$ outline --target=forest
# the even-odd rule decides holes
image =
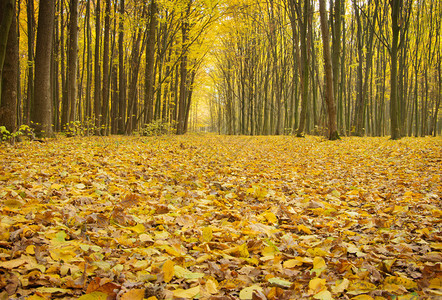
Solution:
[[[1,12],[0,58],[1,78],[0,126],[9,133],[31,128],[38,136],[52,136],[55,132],[70,135],[149,134],[167,132],[182,134],[192,130],[234,135],[323,135],[333,139],[342,136],[391,136],[392,140],[407,136],[437,135],[441,133],[440,111],[441,93],[441,2],[433,0],[349,0],[313,1],[309,0],[261,1],[235,0],[229,1],[163,0],[159,1],[63,0],[21,1],[3,0]]]
[[[442,299],[442,160],[441,65],[442,1],[438,0],[117,0],[0,0],[0,300],[43,300],[56,299],[89,300],[176,300],[189,299],[226,300],[413,300]]]

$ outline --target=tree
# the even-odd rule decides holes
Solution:
[[[53,37],[55,0],[40,0],[38,20],[35,63],[35,97],[31,113],[31,121],[37,137],[48,137],[52,136],[52,106],[51,73],[51,58]]]
[[[326,86],[325,97],[328,111],[329,139],[333,140],[340,139],[337,131],[336,114],[336,108],[334,99],[333,86],[333,80],[332,65],[329,42],[329,29],[327,17],[325,9],[325,0],[319,0],[320,10],[320,15],[321,27],[323,46],[323,51],[325,67],[325,88]]]
[[[100,0],[97,0],[96,5],[95,11],[96,17],[95,32],[95,46],[94,69],[94,103],[95,125],[95,131],[98,136],[100,134],[102,118],[101,113],[101,99],[100,95],[101,89],[101,76],[100,53],[100,41],[101,35],[100,16],[101,12],[100,5]]]
[[[151,123],[153,119],[153,106],[154,88],[154,84],[155,50],[155,45],[157,33],[157,5],[155,0],[151,0],[150,13],[149,28],[147,40],[146,57],[145,80],[145,103],[144,110],[145,116],[144,120],[145,124]]]
[[[109,48],[110,26],[111,0],[106,0],[105,21],[104,31],[103,50],[103,78],[102,83],[103,81],[102,92],[102,110],[101,108],[102,121],[104,128],[102,128],[102,134],[107,134],[107,124],[109,108],[109,85],[110,81],[109,76]]]
[[[77,65],[78,57],[77,59],[78,39],[78,0],[70,0],[70,14],[69,35],[68,62],[67,85],[67,89],[69,112],[67,122],[74,122],[76,117],[76,109],[77,87]]]
[[[15,0],[2,0],[0,3],[0,8],[2,8],[0,15],[0,78],[2,78],[2,72],[5,59],[9,32],[14,16],[14,8]],[[0,96],[1,94],[2,86],[0,81]],[[1,102],[1,97],[0,100]]]
[[[17,120],[16,116],[17,100],[17,91],[18,57],[17,24],[15,14],[15,7],[13,4],[12,9],[12,19],[9,28],[9,33],[7,36],[6,50],[4,56],[4,61],[0,75],[0,125],[5,126],[9,132],[13,132],[16,130]],[[3,24],[3,18],[9,18],[8,14],[10,9],[10,2],[2,3],[2,4],[6,4],[7,8],[3,9],[4,13],[0,13],[0,19]]]
[[[309,64],[308,41],[307,29],[308,27],[307,22],[308,22],[310,11],[310,0],[304,0],[302,7],[300,2],[294,2],[298,17],[298,22],[300,30],[301,50],[301,61],[300,68],[301,78],[300,82],[301,88],[301,112],[299,125],[295,134],[299,137],[303,137],[304,133],[307,115],[308,95]]]

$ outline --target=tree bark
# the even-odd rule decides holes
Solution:
[[[1,100],[0,105],[0,125],[5,127],[11,133],[17,130],[17,92],[18,58],[17,21],[15,14],[15,7],[13,6],[11,22],[8,34],[3,69],[0,73],[2,76],[0,77],[2,89],[0,91]],[[0,20],[4,17],[8,18],[9,17],[4,15],[9,13],[4,10],[3,17],[0,12]]]
[[[94,68],[95,66],[94,75],[94,102],[95,124],[95,131],[98,136],[101,132],[101,94],[100,96],[101,88],[101,82],[100,49],[100,39],[101,35],[100,16],[101,12],[100,7],[100,0],[97,0],[95,13],[96,15],[96,24],[95,31],[96,29],[95,44],[95,57]]]
[[[145,113],[145,117],[144,121],[146,125],[153,121],[153,107],[154,85],[155,50],[155,46],[157,26],[157,5],[155,1],[156,0],[152,0],[150,7],[150,14],[149,29],[147,41],[146,56],[145,85],[145,102],[144,109]]]
[[[31,109],[34,97],[34,56],[35,34],[35,28],[34,5],[34,0],[27,0],[27,14],[28,48],[28,61],[27,84],[27,98],[24,103],[23,112],[24,124],[30,125],[30,109]]]
[[[54,22],[54,18],[55,0],[41,0],[39,7],[38,23],[36,49],[35,66],[35,97],[31,114],[31,121],[37,137],[48,137],[52,136],[52,128],[51,124],[52,120],[52,100],[50,71],[51,67],[52,41]]]
[[[392,32],[392,43],[390,55],[391,60],[390,79],[391,94],[390,97],[390,109],[391,131],[391,139],[394,140],[400,139],[400,134],[398,118],[397,103],[397,59],[398,53],[399,35],[400,27],[398,23],[399,21],[402,4],[402,0],[390,0],[392,22],[391,26]]]
[[[0,17],[0,78],[2,78],[2,72],[5,59],[6,55],[6,51],[10,29],[10,27],[13,21],[15,8],[14,9],[15,0],[4,0],[0,3],[2,10]],[[0,96],[2,89],[2,84],[0,79]],[[0,104],[1,102],[1,95],[0,97]]]
[[[78,58],[77,54],[78,46],[78,0],[70,0],[70,12],[69,35],[68,64],[67,83],[67,88],[69,108],[69,114],[68,123],[74,122],[76,117],[77,79],[77,62]]]
[[[102,101],[102,106],[101,111],[102,119],[102,125],[101,134],[105,136],[108,132],[108,122],[109,100],[109,51],[110,29],[110,25],[111,1],[107,0],[104,2],[106,3],[104,32],[103,49],[103,70]]]
[[[301,111],[299,125],[296,134],[299,138],[300,137],[304,136],[304,132],[305,128],[308,105],[308,94],[309,86],[308,88],[309,70],[309,58],[307,40],[308,42],[307,29],[307,24],[310,11],[309,6],[310,0],[304,0],[303,11],[302,16],[299,12],[302,9],[298,9],[298,20],[300,29],[301,37],[301,76]]]
[[[325,66],[325,98],[327,105],[328,116],[329,134],[328,138],[331,140],[339,139],[336,122],[336,108],[334,100],[333,85],[333,80],[332,65],[329,42],[329,30],[327,17],[325,7],[325,0],[319,0],[320,10],[320,16],[321,28],[323,44],[323,51]]]
[[[125,130],[126,110],[126,78],[124,64],[124,20],[125,4],[125,0],[120,0],[119,21],[119,38],[118,42],[119,64],[119,86],[118,91],[119,89],[118,112],[118,133],[123,135]]]

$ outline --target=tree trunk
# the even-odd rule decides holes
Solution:
[[[301,111],[299,125],[296,135],[299,137],[305,136],[304,135],[308,105],[308,94],[309,86],[308,88],[309,74],[309,60],[308,47],[307,24],[309,16],[310,11],[309,6],[310,0],[304,0],[303,11],[302,16],[298,15],[298,20],[300,28],[301,38],[301,85]]]
[[[110,29],[111,0],[106,0],[105,21],[104,33],[103,48],[103,78],[102,83],[103,81],[102,92],[102,108],[101,106],[102,123],[101,134],[104,135],[108,134],[108,123],[109,101],[109,81],[110,83],[109,76],[109,51]]]
[[[52,105],[51,80],[50,76],[51,64],[52,42],[54,22],[54,14],[55,4],[54,0],[41,0],[39,8],[38,23],[36,48],[35,67],[35,95],[34,104],[31,113],[31,117],[32,125],[35,131],[36,136],[41,137],[48,137],[52,136],[52,128],[51,124],[52,118]]]
[[[27,98],[24,103],[23,112],[24,124],[30,125],[30,109],[31,109],[34,97],[34,56],[35,34],[35,28],[34,5],[34,0],[27,0],[27,14],[28,48],[28,61],[27,84]]]
[[[190,11],[192,1],[189,1],[185,15],[182,20],[181,28],[182,32],[182,51],[180,63],[180,89],[178,109],[177,130],[177,134],[184,134],[185,132],[186,103],[188,89],[187,86],[187,50],[187,42],[189,26],[189,22],[188,18]]]
[[[391,134],[391,139],[395,140],[400,139],[400,135],[398,118],[397,101],[397,63],[399,34],[400,28],[399,24],[398,24],[400,16],[399,12],[401,12],[402,0],[390,0],[391,12],[392,23],[391,27],[392,31],[392,43],[390,55],[391,57],[390,86],[391,86],[390,105]]]
[[[124,129],[126,117],[126,94],[125,89],[126,83],[126,79],[124,64],[124,22],[125,0],[121,0],[120,4],[119,17],[119,38],[118,42],[119,64],[119,86],[118,115],[118,134],[124,134]]]
[[[68,65],[67,82],[67,88],[69,108],[68,123],[74,122],[76,117],[76,113],[77,83],[76,79],[77,73],[77,64],[78,56],[77,58],[78,40],[78,0],[70,0],[70,13],[69,36]]]
[[[146,56],[145,85],[145,103],[144,107],[145,115],[145,124],[150,124],[153,120],[153,107],[154,85],[155,77],[154,79],[155,57],[155,46],[157,26],[157,5],[155,1],[156,0],[152,0],[150,8],[150,14],[149,29],[147,41]],[[160,89],[161,87],[161,81],[160,83]]]
[[[96,32],[95,35],[95,58],[94,67],[95,67],[94,74],[94,102],[95,124],[95,132],[98,136],[101,131],[101,99],[100,95],[101,89],[100,54],[100,49],[101,27],[100,16],[101,12],[100,7],[100,0],[97,0],[95,14],[96,14],[95,27]]]
[[[339,139],[336,122],[336,108],[334,100],[333,85],[333,80],[332,65],[329,42],[329,33],[327,17],[325,9],[325,0],[319,0],[320,10],[320,14],[321,28],[323,44],[323,51],[325,66],[325,98],[327,105],[328,114],[329,136],[328,136],[330,140],[334,140]]]
[[[10,29],[12,23],[14,18],[15,4],[15,0],[4,0],[0,3],[2,10],[0,13],[0,78],[2,78],[2,72],[5,59],[6,55],[6,51]],[[0,79],[0,96],[2,89],[2,83]],[[0,102],[1,104],[1,97]]]
[[[15,7],[12,5],[12,16],[7,37],[6,49],[4,59],[3,69],[0,73],[1,88],[0,93],[0,125],[5,126],[8,131],[12,133],[17,129],[17,95],[18,55],[17,24],[15,14]],[[4,18],[10,18],[4,14],[9,14],[8,8],[0,12],[0,21]],[[5,4],[9,6],[9,2]]]

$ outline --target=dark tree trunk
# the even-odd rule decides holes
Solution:
[[[302,16],[298,13],[298,21],[300,26],[301,42],[301,100],[301,112],[299,125],[296,134],[299,137],[305,136],[304,135],[308,105],[308,94],[309,86],[308,88],[309,70],[309,62],[308,45],[307,24],[310,12],[309,6],[311,2],[308,0],[304,0],[303,8],[303,12]],[[302,10],[299,7],[298,11]]]
[[[27,84],[27,98],[25,102],[24,101],[23,114],[24,124],[30,125],[30,109],[31,109],[34,97],[34,56],[35,34],[35,28],[34,5],[34,0],[27,0],[27,20],[28,42],[28,61]]]
[[[101,35],[100,16],[101,12],[100,7],[100,0],[97,0],[95,13],[96,15],[95,26],[96,33],[95,40],[95,57],[94,68],[95,66],[94,75],[94,102],[95,124],[95,131],[98,136],[101,132],[101,94],[100,96],[101,88],[101,75],[100,68],[101,70],[100,61],[100,41]]]
[[[68,123],[75,121],[76,115],[77,81],[77,64],[78,58],[77,54],[78,46],[78,0],[70,0],[70,13],[69,36],[68,63],[67,84],[68,101],[69,105]]]
[[[102,92],[102,107],[101,111],[102,119],[102,125],[101,134],[105,136],[108,132],[108,128],[107,126],[108,122],[109,100],[109,51],[110,29],[110,22],[111,4],[111,0],[106,0],[105,21],[103,47],[103,78],[102,83],[103,81]]]
[[[35,97],[31,114],[32,125],[35,131],[36,136],[41,137],[48,137],[52,136],[52,128],[51,124],[52,118],[52,104],[51,81],[50,73],[51,67],[52,39],[53,35],[55,3],[54,0],[41,0],[39,8],[35,63]]]
[[[187,9],[186,14],[183,18],[181,27],[182,31],[182,53],[180,63],[180,89],[178,109],[177,130],[177,134],[184,134],[185,132],[186,101],[188,89],[187,86],[187,50],[187,44],[186,46],[188,36],[189,24],[188,16],[190,12],[191,2],[189,2]]]
[[[339,139],[336,122],[336,108],[334,100],[333,85],[333,80],[332,65],[329,42],[329,33],[328,24],[325,5],[325,0],[320,0],[320,16],[322,36],[323,46],[323,51],[325,66],[325,97],[327,105],[328,115],[329,136],[327,137],[331,140]]]
[[[121,0],[120,4],[119,19],[120,17],[119,24],[119,38],[118,42],[119,64],[119,86],[118,91],[119,89],[118,112],[118,134],[124,134],[124,130],[126,115],[126,99],[125,95],[126,95],[125,89],[126,83],[126,79],[124,64],[124,21],[125,1]]]
[[[392,32],[392,42],[390,55],[391,59],[390,80],[391,93],[390,98],[390,109],[391,131],[391,139],[396,140],[400,138],[400,134],[398,118],[398,108],[397,85],[397,65],[398,53],[399,37],[400,27],[398,22],[400,21],[400,13],[402,5],[402,0],[390,0],[392,22],[391,26]]]
[[[5,59],[6,55],[6,51],[10,29],[12,23],[14,18],[15,13],[15,0],[4,0],[0,2],[0,8],[2,9],[0,12],[0,78],[2,78],[2,72]],[[2,83],[0,79],[0,96],[2,89]],[[1,104],[1,97],[0,102]]]
[[[9,27],[9,33],[7,37],[6,49],[3,67],[3,71],[0,73],[1,87],[0,94],[1,92],[0,113],[0,126],[5,126],[8,131],[12,133],[17,129],[17,95],[18,55],[17,25],[14,6],[12,6],[12,14],[11,23]],[[0,12],[0,20],[9,17],[4,15],[8,13],[9,8],[3,10],[3,13]],[[9,6],[9,2],[5,4]]]
[[[85,36],[87,52],[86,65],[87,65],[86,86],[86,95],[85,99],[86,109],[86,122],[88,130],[87,134],[89,135],[92,115],[92,102],[91,98],[92,80],[92,50],[91,46],[92,38],[90,20],[90,12],[91,0],[87,0],[86,7],[86,31]]]
[[[146,125],[153,121],[153,107],[154,85],[155,52],[155,46],[157,26],[157,5],[155,1],[156,0],[152,0],[150,8],[150,16],[148,36],[147,40],[146,57],[145,84],[145,106],[144,104],[145,117],[144,121]]]

